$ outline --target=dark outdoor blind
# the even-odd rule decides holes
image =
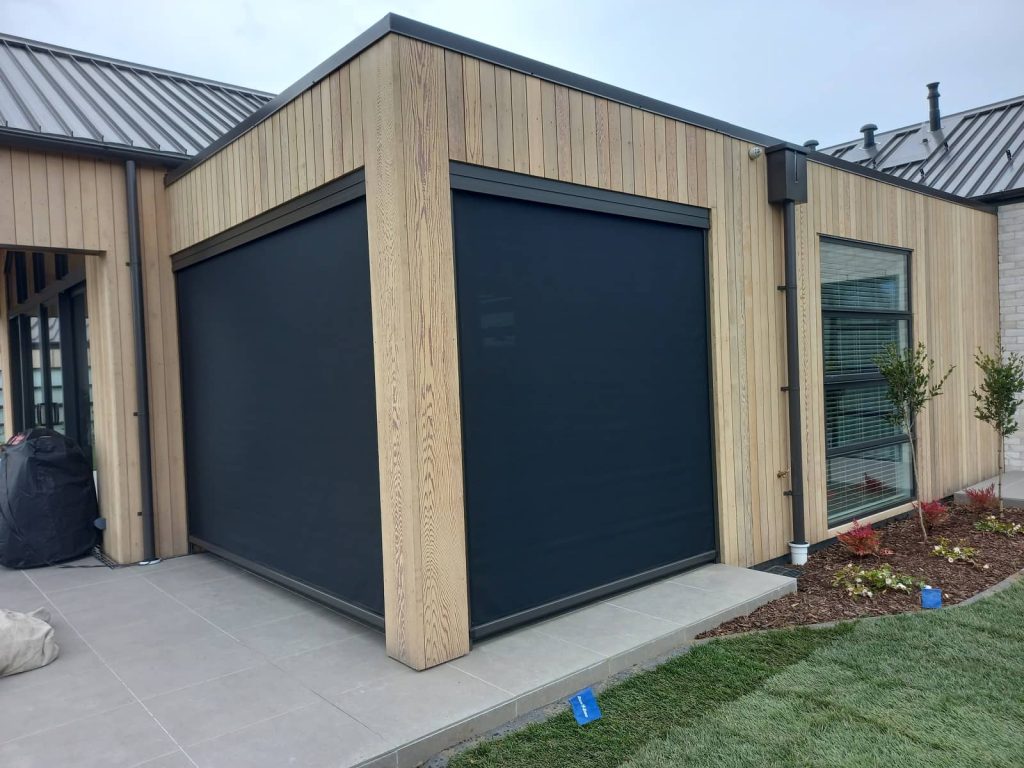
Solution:
[[[714,490],[710,414],[704,232],[683,226],[458,191],[453,195],[459,315],[471,621],[474,628],[657,569],[715,557]]]
[[[909,446],[903,433],[887,421],[892,409],[886,397],[887,388],[874,360],[892,342],[904,348],[911,344],[908,277],[908,255],[902,251],[822,238],[821,243],[821,294],[823,318],[823,348],[825,383],[826,463],[829,524],[833,526],[898,504],[912,497]]]
[[[190,529],[194,537],[377,615],[383,615],[383,583],[370,290],[365,199],[357,199],[177,272],[186,458]]]

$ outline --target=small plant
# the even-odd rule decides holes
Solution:
[[[980,489],[967,488],[966,493],[969,498],[969,506],[972,511],[977,512],[984,512],[994,509],[999,505],[993,485],[990,485]]]
[[[908,594],[914,589],[920,588],[921,582],[916,581],[910,576],[894,572],[889,564],[885,564],[876,568],[870,569],[862,568],[848,563],[834,575],[833,586],[842,588],[852,597],[863,597],[872,598],[878,593],[890,590],[898,591]]]
[[[919,487],[918,480],[919,475],[913,430],[917,417],[929,402],[942,393],[942,387],[955,368],[951,366],[933,382],[934,360],[928,356],[925,345],[919,342],[916,347],[903,347],[894,341],[874,360],[887,384],[887,397],[893,412],[887,417],[890,423],[902,431],[908,440],[911,461],[912,487]],[[925,518],[920,506],[915,502],[923,540],[927,542],[928,533]]]
[[[981,386],[970,393],[977,403],[975,413],[977,418],[993,427],[1000,438],[998,454],[998,505],[1000,516],[1003,511],[1002,483],[1005,461],[1005,439],[1016,432],[1018,428],[1016,417],[1017,409],[1024,401],[1019,397],[1024,390],[1024,359],[1016,353],[1007,354],[1000,343],[993,356],[978,349],[975,360],[983,375]]]
[[[868,525],[864,525],[855,520],[850,530],[837,536],[837,540],[847,551],[859,557],[865,557],[869,555],[877,555],[881,548],[881,533]]]
[[[949,563],[964,562],[976,565],[975,556],[977,552],[976,548],[968,546],[962,541],[954,546],[947,538],[943,537],[939,539],[939,543],[933,546],[932,555],[946,559]]]
[[[921,512],[925,519],[926,526],[931,530],[947,521],[951,515],[951,511],[949,507],[938,500],[921,503]]]
[[[1003,520],[994,515],[990,515],[985,518],[975,523],[974,528],[979,531],[983,532],[1000,534],[1010,537],[1024,533],[1024,525]]]

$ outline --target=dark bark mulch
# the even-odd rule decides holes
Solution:
[[[954,508],[950,519],[930,532],[928,544],[923,544],[916,516],[875,527],[882,532],[882,548],[892,553],[858,558],[836,543],[811,555],[798,580],[798,592],[762,606],[749,615],[732,620],[699,637],[713,637],[745,631],[842,620],[920,610],[920,594],[915,590],[911,595],[893,591],[877,592],[873,598],[855,598],[831,584],[835,573],[849,563],[872,569],[888,562],[896,572],[942,589],[944,605],[956,604],[1024,569],[1024,533],[1013,536],[975,531],[973,525],[991,512],[978,512],[959,506]],[[943,536],[953,545],[965,544],[977,549],[976,566],[961,562],[951,563],[930,553]],[[1004,520],[1024,524],[1024,509],[1006,509]]]

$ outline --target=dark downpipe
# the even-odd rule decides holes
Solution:
[[[796,227],[796,203],[806,203],[808,196],[807,167],[807,148],[798,148],[791,145],[777,145],[766,150],[767,162],[768,202],[774,205],[782,204],[785,272],[785,284],[778,289],[785,292],[786,317],[787,384],[783,389],[787,392],[788,407],[790,460],[789,465],[790,490],[785,493],[791,500],[792,523],[791,561],[798,566],[806,563],[806,535],[805,524],[803,454],[801,416],[799,333],[798,324],[798,281]]]
[[[799,337],[798,332],[798,290],[796,240],[796,203],[791,200],[785,202],[783,207],[785,272],[787,358],[787,384],[790,448],[790,464],[793,543],[806,545],[803,481],[801,406],[799,381],[800,375]]]
[[[153,501],[152,466],[149,408],[148,364],[145,338],[145,316],[136,165],[134,159],[125,162],[129,248],[129,266],[131,274],[137,404],[136,414],[138,426],[143,535],[144,563],[156,561]]]

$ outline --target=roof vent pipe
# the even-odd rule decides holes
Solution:
[[[867,150],[876,146],[875,138],[874,134],[878,127],[872,122],[861,127],[861,131],[863,135],[863,147]]]
[[[935,132],[941,130],[941,117],[939,107],[939,94],[938,90],[939,82],[927,83],[929,108],[929,127],[930,131]]]
[[[817,151],[817,147],[819,146],[819,141],[812,139],[804,142],[803,146],[807,148],[811,152]]]

